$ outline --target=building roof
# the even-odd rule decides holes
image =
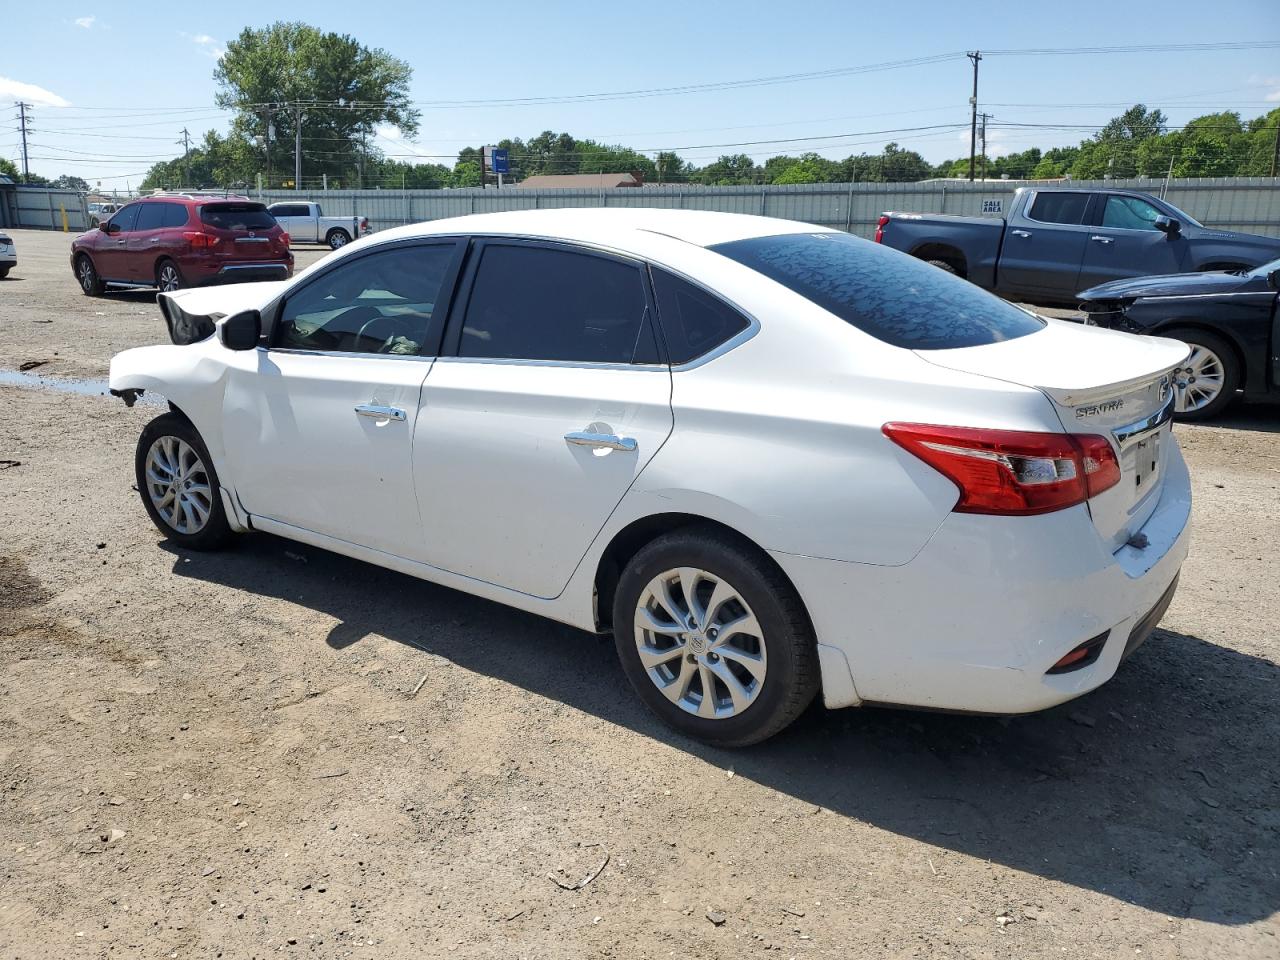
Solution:
[[[639,187],[642,182],[630,173],[596,173],[590,174],[556,175],[540,175],[530,176],[516,185],[520,189],[591,188]]]

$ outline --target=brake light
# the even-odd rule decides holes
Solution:
[[[288,232],[282,231],[280,235],[280,242],[286,250],[290,247],[291,241],[290,235]]]
[[[874,238],[876,243],[883,243],[884,228],[890,223],[890,217],[887,215],[881,215],[878,220]]]
[[[1120,470],[1113,447],[1105,437],[889,422],[882,428],[885,435],[953,481],[961,491],[954,512],[1005,515],[1037,515],[1062,509],[1084,502],[1119,482]]]
[[[220,238],[200,231],[187,231],[183,233],[183,237],[189,244],[192,249],[209,249],[218,245]]]
[[[360,220],[360,227],[362,232],[368,232],[369,230],[368,220],[367,217],[362,217]]]

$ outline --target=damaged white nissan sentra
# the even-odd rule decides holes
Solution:
[[[110,389],[130,402],[144,390],[164,395],[172,409],[144,429],[136,453],[137,485],[152,521],[176,544],[209,549],[246,530],[267,531],[613,636],[626,674],[645,703],[678,731],[720,745],[748,745],[782,730],[820,692],[828,708],[874,702],[996,714],[1039,710],[1096,689],[1147,636],[1169,605],[1188,546],[1189,476],[1171,427],[1171,373],[1189,353],[1184,344],[1039,318],[898,251],[811,225],[750,216],[661,210],[580,209],[491,214],[408,226],[358,241],[288,281],[162,294],[160,301],[174,344],[129,350],[112,359]]]

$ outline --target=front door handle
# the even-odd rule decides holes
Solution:
[[[390,406],[371,404],[361,404],[354,408],[357,415],[380,420],[389,420],[402,422],[406,420],[406,414],[404,410]]]
[[[589,447],[634,452],[637,448],[637,441],[633,438],[582,431],[568,433],[563,438],[571,444]]]
[[[1098,242],[1104,244],[1110,244],[1113,242],[1113,238],[1099,235],[1094,235],[1090,237],[1091,241]]]
[[[1011,231],[1011,235],[1016,237],[1025,238],[1031,238],[1031,233],[1027,231],[1019,229],[1015,229]]]

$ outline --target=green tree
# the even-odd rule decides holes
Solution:
[[[1136,176],[1139,168],[1139,149],[1142,143],[1165,132],[1166,116],[1158,109],[1149,110],[1144,104],[1137,104],[1110,121],[1092,138],[1081,144],[1080,151],[1071,168],[1071,176],[1076,179],[1126,178]]]
[[[698,178],[702,183],[710,185],[741,185],[761,182],[762,172],[747,154],[724,155],[698,172]]]
[[[16,182],[20,180],[21,175],[16,165],[11,161],[0,156],[0,175],[8,177]]]

